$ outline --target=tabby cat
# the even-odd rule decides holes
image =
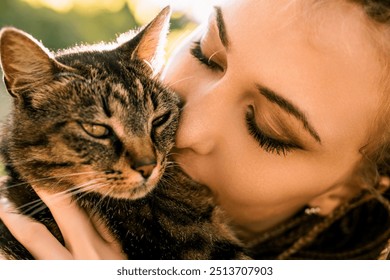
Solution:
[[[223,259],[246,258],[242,247],[223,221],[223,214],[214,204],[212,196],[208,189],[193,182],[168,159],[178,122],[180,101],[177,95],[158,81],[163,44],[168,30],[170,10],[168,6],[150,23],[140,31],[119,36],[116,43],[74,47],[53,55],[31,36],[14,28],[4,28],[0,34],[0,54],[5,83],[8,91],[13,98],[13,110],[2,132],[1,153],[8,175],[0,193],[14,203],[19,211],[43,223],[63,243],[63,238],[52,216],[34,190],[44,189],[54,193],[68,193],[91,215],[97,215],[120,242],[124,253],[131,259]],[[0,222],[0,254],[10,259],[33,259],[32,255],[13,237],[4,225]]]

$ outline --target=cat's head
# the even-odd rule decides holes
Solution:
[[[177,95],[161,84],[156,77],[160,67],[161,57],[169,22],[170,9],[166,7],[152,22],[130,39],[123,36],[115,43],[110,44],[78,47],[53,55],[44,46],[27,34],[14,28],[4,28],[0,34],[0,54],[5,83],[8,91],[14,98],[14,106],[10,124],[7,128],[7,153],[11,164],[18,173],[34,187],[48,189],[54,192],[68,191],[81,192],[87,191],[118,198],[141,198],[153,188],[163,172],[167,162],[167,155],[173,145],[179,114],[179,100]]]

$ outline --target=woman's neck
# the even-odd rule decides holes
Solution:
[[[271,218],[256,221],[244,222],[238,222],[233,220],[231,224],[237,236],[240,240],[246,244],[248,244],[259,238],[259,236],[270,230],[275,227],[285,222],[297,213],[301,209],[297,209],[297,210],[282,214],[276,215]]]

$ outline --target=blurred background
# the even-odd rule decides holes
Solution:
[[[6,26],[13,26],[23,30],[42,42],[48,49],[53,50],[61,49],[72,46],[78,43],[96,43],[102,41],[111,41],[119,34],[146,24],[165,6],[170,5],[173,11],[171,22],[171,28],[168,40],[167,51],[168,55],[186,34],[190,33],[199,23],[207,19],[212,8],[216,1],[210,0],[93,0],[0,0],[0,28]],[[10,109],[11,99],[5,88],[1,78],[0,87],[0,123],[4,121]],[[0,174],[3,173],[0,162]],[[0,72],[1,77],[4,75]]]

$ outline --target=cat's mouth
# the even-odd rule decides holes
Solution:
[[[158,183],[165,169],[163,163],[158,163],[154,168],[149,177],[145,178],[140,173],[135,171],[128,167],[118,166],[110,170],[95,170],[89,167],[79,166],[69,174],[69,169],[65,171],[57,170],[56,177],[48,177],[51,178],[61,178],[58,182],[56,180],[40,179],[43,183],[36,187],[40,187],[57,192],[62,192],[70,194],[89,193],[96,193],[108,198],[136,200],[143,197],[150,193]],[[31,178],[31,181],[38,181],[34,178]]]
[[[107,171],[104,179],[105,183],[95,190],[94,191],[104,196],[109,197],[120,199],[136,199],[141,198],[145,196],[151,191],[152,191],[157,184],[160,178],[163,171],[161,165],[157,165],[154,169],[150,176],[146,179],[138,173],[128,170],[124,171],[114,170]]]

